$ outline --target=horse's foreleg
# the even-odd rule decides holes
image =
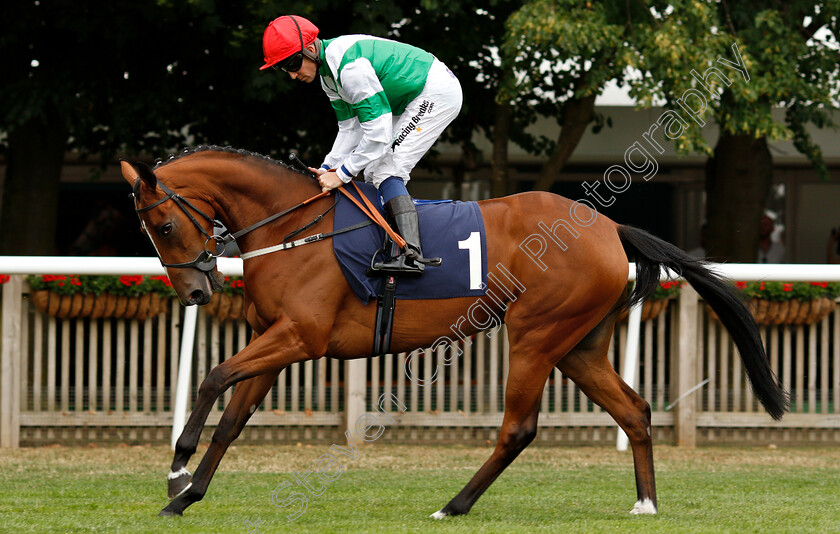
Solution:
[[[445,507],[431,516],[436,519],[441,519],[447,516],[466,514],[483,493],[502,472],[536,436],[539,406],[545,383],[551,368],[534,362],[523,361],[510,356],[510,370],[505,395],[505,412],[496,447],[491,456],[458,495],[451,500]]]
[[[591,400],[610,414],[627,435],[633,452],[637,494],[637,501],[630,513],[639,514],[657,514],[657,506],[651,434],[651,414],[649,404],[621,379],[607,359],[607,353],[609,342],[608,338],[596,348],[576,348],[560,361],[557,366],[563,373],[570,377]]]
[[[195,405],[175,445],[175,451],[168,478],[168,495],[170,499],[182,492],[191,482],[191,476],[186,467],[190,459],[195,452],[198,441],[205,422],[213,403],[222,392],[220,391],[213,397],[209,390],[208,376],[201,384]],[[255,331],[250,339],[249,344],[259,337]]]
[[[276,374],[289,364],[306,359],[307,355],[300,338],[290,326],[288,321],[278,321],[261,335],[253,340],[242,350],[231,358],[212,369],[199,388],[195,404],[182,433],[176,442],[176,449],[169,476],[171,488],[175,487],[182,491],[189,481],[189,474],[186,469],[187,462],[195,452],[203,427],[214,404],[222,393],[237,382],[256,376],[272,372]]]
[[[238,437],[245,425],[274,383],[279,372],[271,372],[240,382],[235,388],[232,396],[213,435],[212,442],[203,457],[190,483],[185,483],[182,488],[173,488],[170,480],[170,497],[173,501],[161,511],[160,515],[181,515],[186,507],[202,499],[215,472],[230,443]],[[174,489],[178,490],[175,495],[171,494]]]
[[[169,494],[170,498],[184,489],[190,482],[190,474],[185,467],[194,453],[202,430],[213,404],[224,391],[210,385],[211,376],[209,374],[199,387],[198,395],[196,402],[180,435],[176,441],[174,457],[168,476]]]

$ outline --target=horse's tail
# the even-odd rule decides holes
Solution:
[[[620,239],[629,255],[634,256],[636,264],[636,280],[635,287],[626,304],[631,305],[650,297],[658,286],[661,267],[666,267],[684,277],[715,312],[731,335],[739,351],[754,392],[769,414],[776,420],[781,419],[789,404],[788,395],[778,384],[777,379],[769,365],[757,324],[733,286],[725,282],[707,268],[704,261],[693,258],[678,248],[639,229],[627,226],[619,226],[617,230]]]

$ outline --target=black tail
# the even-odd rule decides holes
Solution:
[[[678,248],[639,229],[627,226],[618,226],[618,235],[628,253],[636,259],[636,285],[626,305],[632,305],[652,295],[659,283],[660,267],[666,267],[684,277],[719,317],[722,323],[729,332],[740,354],[755,394],[767,411],[775,419],[779,421],[789,406],[788,395],[778,384],[777,379],[770,368],[756,322],[732,285],[723,281],[705,266],[705,262],[691,257]]]

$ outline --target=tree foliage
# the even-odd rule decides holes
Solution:
[[[642,3],[586,2],[574,0],[533,0],[527,2],[508,19],[502,55],[505,67],[511,71],[499,94],[499,99],[510,102],[514,109],[511,138],[529,152],[549,155],[535,188],[548,189],[578,144],[589,124],[593,123],[593,131],[599,131],[608,122],[594,110],[594,101],[609,80],[617,80],[625,84],[628,70],[637,60],[635,41],[648,32],[654,20],[650,10],[657,7],[664,8],[664,2],[654,2],[649,6]],[[527,128],[539,117],[554,117],[561,128],[558,138],[529,135]]]
[[[733,60],[732,44],[737,46],[749,73],[749,81],[742,80],[727,87],[728,99],[710,100],[715,122],[729,134],[747,134],[772,140],[793,139],[799,150],[819,168],[823,168],[819,151],[803,127],[809,123],[819,127],[831,126],[831,110],[837,108],[836,96],[839,82],[838,43],[833,37],[838,31],[838,2],[831,0],[822,2],[726,2],[711,3],[692,1],[672,2],[673,11],[668,15],[657,16],[658,21],[638,42],[638,54],[633,66],[643,71],[646,76],[631,84],[631,93],[643,107],[651,105],[653,97],[663,99],[672,106],[687,90],[698,86],[690,71],[702,72],[722,57]],[[676,141],[680,152],[698,152],[711,155],[713,149],[696,131]],[[820,28],[831,30],[825,34],[830,41],[813,38]],[[785,113],[782,119],[772,114],[773,107],[785,108]]]
[[[711,100],[715,121],[728,133],[794,140],[798,149],[816,165],[821,167],[819,151],[803,128],[808,122],[820,127],[832,127],[831,110],[836,109],[840,67],[837,41],[831,34],[838,35],[838,1],[808,2],[706,2],[694,0],[640,3],[534,0],[527,2],[508,19],[502,56],[506,68],[514,72],[498,97],[514,103],[517,114],[530,124],[540,115],[556,117],[561,123],[565,104],[570,100],[602,92],[605,82],[613,80],[626,87],[642,109],[663,101],[674,107],[685,91],[698,86],[690,71],[703,71],[722,57],[732,60],[732,45],[737,44],[749,71],[750,82],[730,85],[731,101]],[[712,149],[696,128],[674,141],[680,153],[712,153]],[[535,153],[547,153],[553,146],[553,139],[522,137],[523,146]],[[786,108],[784,121],[772,115],[773,106]],[[819,40],[813,36],[822,28],[832,30]]]
[[[628,87],[642,108],[664,101],[667,108],[675,110],[685,91],[698,87],[692,69],[702,74],[721,57],[732,59],[732,44],[738,47],[751,79],[729,84],[718,98],[709,98],[706,117],[724,132],[717,144],[737,143],[764,159],[767,140],[788,139],[824,173],[821,152],[805,130],[807,126],[832,127],[831,114],[837,108],[838,68],[837,36],[840,0],[747,2],[688,0],[641,2],[599,2],[567,0],[410,0],[406,2],[364,2],[294,1],[280,6],[260,0],[155,0],[103,3],[34,0],[6,5],[0,29],[0,65],[4,74],[0,89],[0,149],[8,160],[0,222],[8,239],[0,237],[0,253],[24,252],[15,242],[46,243],[48,248],[26,249],[25,253],[51,253],[48,227],[54,226],[57,184],[65,149],[99,157],[103,164],[120,155],[162,156],[182,146],[204,142],[235,145],[278,157],[297,149],[307,161],[317,161],[328,149],[337,128],[323,93],[315,85],[304,86],[272,71],[260,71],[262,30],[277,15],[293,13],[309,17],[320,27],[323,38],[349,33],[366,33],[399,39],[432,51],[457,74],[465,91],[464,108],[445,136],[465,148],[461,172],[482,163],[472,137],[477,131],[495,139],[498,155],[493,164],[503,165],[508,136],[531,153],[546,157],[541,188],[548,188],[588,128],[597,131],[608,123],[594,108],[594,99],[610,79]],[[720,168],[728,164],[714,156],[743,150],[708,145],[699,127],[687,129],[673,141],[679,153],[703,153]],[[529,128],[539,116],[554,117],[562,128],[556,139],[531,135]],[[27,210],[38,205],[44,220],[34,225]],[[19,238],[24,225],[33,235]]]
[[[327,37],[349,32],[364,32],[385,35],[402,14],[392,3],[346,3],[338,5],[322,0],[285,4],[281,13],[278,6],[257,0],[218,2],[210,0],[170,0],[99,3],[54,0],[15,2],[5,7],[0,38],[0,66],[4,74],[0,89],[0,122],[5,137],[0,137],[0,148],[8,161],[0,219],[0,254],[51,254],[53,249],[58,183],[66,149],[98,157],[103,165],[119,155],[163,156],[185,145],[204,142],[233,145],[277,156],[299,149],[309,161],[324,156],[337,130],[329,105],[318,87],[301,87],[283,74],[257,70],[262,63],[261,36],[266,25],[280,14],[297,13],[313,18]],[[33,222],[29,215],[34,205],[42,216]]]
[[[512,75],[500,96],[515,104],[514,115],[530,122],[539,114],[556,117],[563,128],[558,140],[527,138],[520,142],[532,152],[558,152],[566,142],[565,154],[570,154],[581,137],[563,136],[569,114],[589,95],[598,94],[610,78],[627,87],[641,108],[664,102],[667,109],[679,110],[687,90],[709,89],[699,82],[711,66],[721,67],[720,58],[735,62],[737,53],[746,67],[743,80],[731,69],[729,83],[721,83],[715,78],[696,121],[672,139],[678,152],[709,155],[708,176],[710,239],[721,256],[754,262],[758,222],[771,183],[772,161],[767,142],[782,139],[791,140],[824,176],[825,168],[819,148],[807,133],[806,126],[833,127],[831,113],[837,109],[838,81],[838,7],[838,0],[749,2],[682,0],[667,2],[600,3],[570,0],[566,1],[530,0],[509,19],[502,62]],[[702,136],[706,121],[717,123],[721,133],[715,148]],[[724,242],[724,234],[739,234],[732,229],[745,230],[734,241]],[[779,108],[785,109],[782,117],[773,111]]]

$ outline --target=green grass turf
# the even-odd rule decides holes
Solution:
[[[160,518],[155,515],[166,503],[165,477],[172,454],[166,447],[53,448],[0,450],[0,532],[221,532],[248,533],[245,521],[260,522],[258,532],[524,532],[663,532],[761,532],[840,532],[840,448],[811,449],[717,448],[682,450],[666,446],[655,446],[660,513],[655,516],[634,516],[628,513],[636,499],[631,455],[604,448],[530,447],[482,496],[469,515],[434,521],[427,516],[444,506],[465,484],[493,449],[489,447],[371,445],[360,449],[358,458],[343,463],[347,470],[318,497],[310,496],[307,511],[292,523],[284,517],[293,510],[273,506],[270,493],[279,484],[292,478],[291,472],[312,469],[318,457],[329,451],[330,442],[320,446],[237,446],[228,453],[204,500],[187,509],[184,517]],[[191,471],[205,449],[201,447],[190,465]]]

